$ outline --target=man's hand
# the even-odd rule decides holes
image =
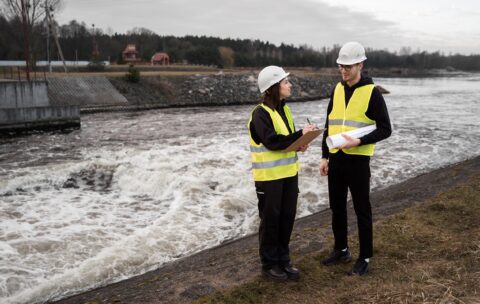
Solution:
[[[354,138],[351,137],[345,134],[343,134],[341,135],[345,138],[346,142],[339,147],[337,148],[340,149],[346,149],[358,146],[361,142],[360,139]]]
[[[322,158],[320,164],[320,175],[323,176],[327,176],[328,174],[328,160],[324,158]]]

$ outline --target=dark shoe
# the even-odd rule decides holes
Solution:
[[[288,278],[287,273],[284,272],[279,266],[275,265],[274,266],[267,268],[262,268],[262,274],[268,278],[277,281],[286,281]]]
[[[358,259],[354,265],[351,272],[348,274],[352,275],[356,275],[360,276],[364,275],[369,272],[368,271],[369,263],[367,262],[363,259]]]
[[[296,268],[289,264],[290,265],[284,266],[281,267],[281,268],[287,275],[288,279],[292,280],[296,280],[295,281],[300,279],[300,270]]]
[[[349,251],[334,250],[329,256],[321,261],[322,265],[329,266],[341,263],[346,263],[351,262],[352,258]]]

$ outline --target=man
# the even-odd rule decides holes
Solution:
[[[357,219],[360,248],[358,259],[351,270],[350,275],[363,275],[368,272],[369,262],[373,254],[372,214],[369,196],[370,188],[370,158],[373,154],[376,142],[383,140],[391,135],[391,125],[385,102],[379,90],[375,87],[371,78],[362,74],[363,62],[367,59],[362,45],[357,42],[348,42],[340,49],[337,61],[342,80],[334,89],[327,110],[327,117],[325,126],[327,130],[324,134],[322,145],[322,157],[320,165],[320,174],[328,177],[329,202],[332,213],[332,226],[335,242],[333,252],[326,258],[321,263],[328,266],[340,263],[347,263],[352,260],[347,241],[348,232],[347,211],[347,192],[350,190]],[[326,137],[374,124],[377,128],[370,133],[360,138],[353,138],[344,134],[345,143],[336,149],[327,147]]]

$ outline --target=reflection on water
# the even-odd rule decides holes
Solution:
[[[255,231],[258,223],[255,192],[249,171],[250,165],[246,125],[252,106],[171,109],[142,112],[92,114],[82,117],[82,129],[67,133],[41,133],[22,137],[0,140],[0,302],[24,303],[39,302],[123,279],[155,268],[164,263]],[[480,91],[477,84],[480,78],[477,74],[464,77],[428,79],[376,79],[391,92],[386,98],[394,129],[392,137],[378,144],[372,164],[372,188],[379,189],[427,171],[476,156],[480,147],[480,130],[478,126]],[[318,165],[321,154],[320,142],[316,141],[306,154],[301,154],[299,217],[324,209],[327,203],[326,180],[318,175]],[[301,127],[308,117],[319,125],[324,123],[326,104],[324,100],[291,104],[297,126]]]

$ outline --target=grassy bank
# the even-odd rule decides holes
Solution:
[[[371,262],[371,272],[363,277],[352,277],[345,275],[353,264],[328,267],[321,266],[320,260],[327,255],[327,251],[308,256],[293,256],[294,260],[303,273],[302,279],[298,282],[274,283],[258,277],[251,282],[223,292],[201,298],[194,303],[480,303],[480,177],[478,174],[467,183],[451,191],[445,192],[400,213],[376,222],[374,227],[375,255]],[[350,244],[354,254],[358,246],[356,232],[350,237]]]

